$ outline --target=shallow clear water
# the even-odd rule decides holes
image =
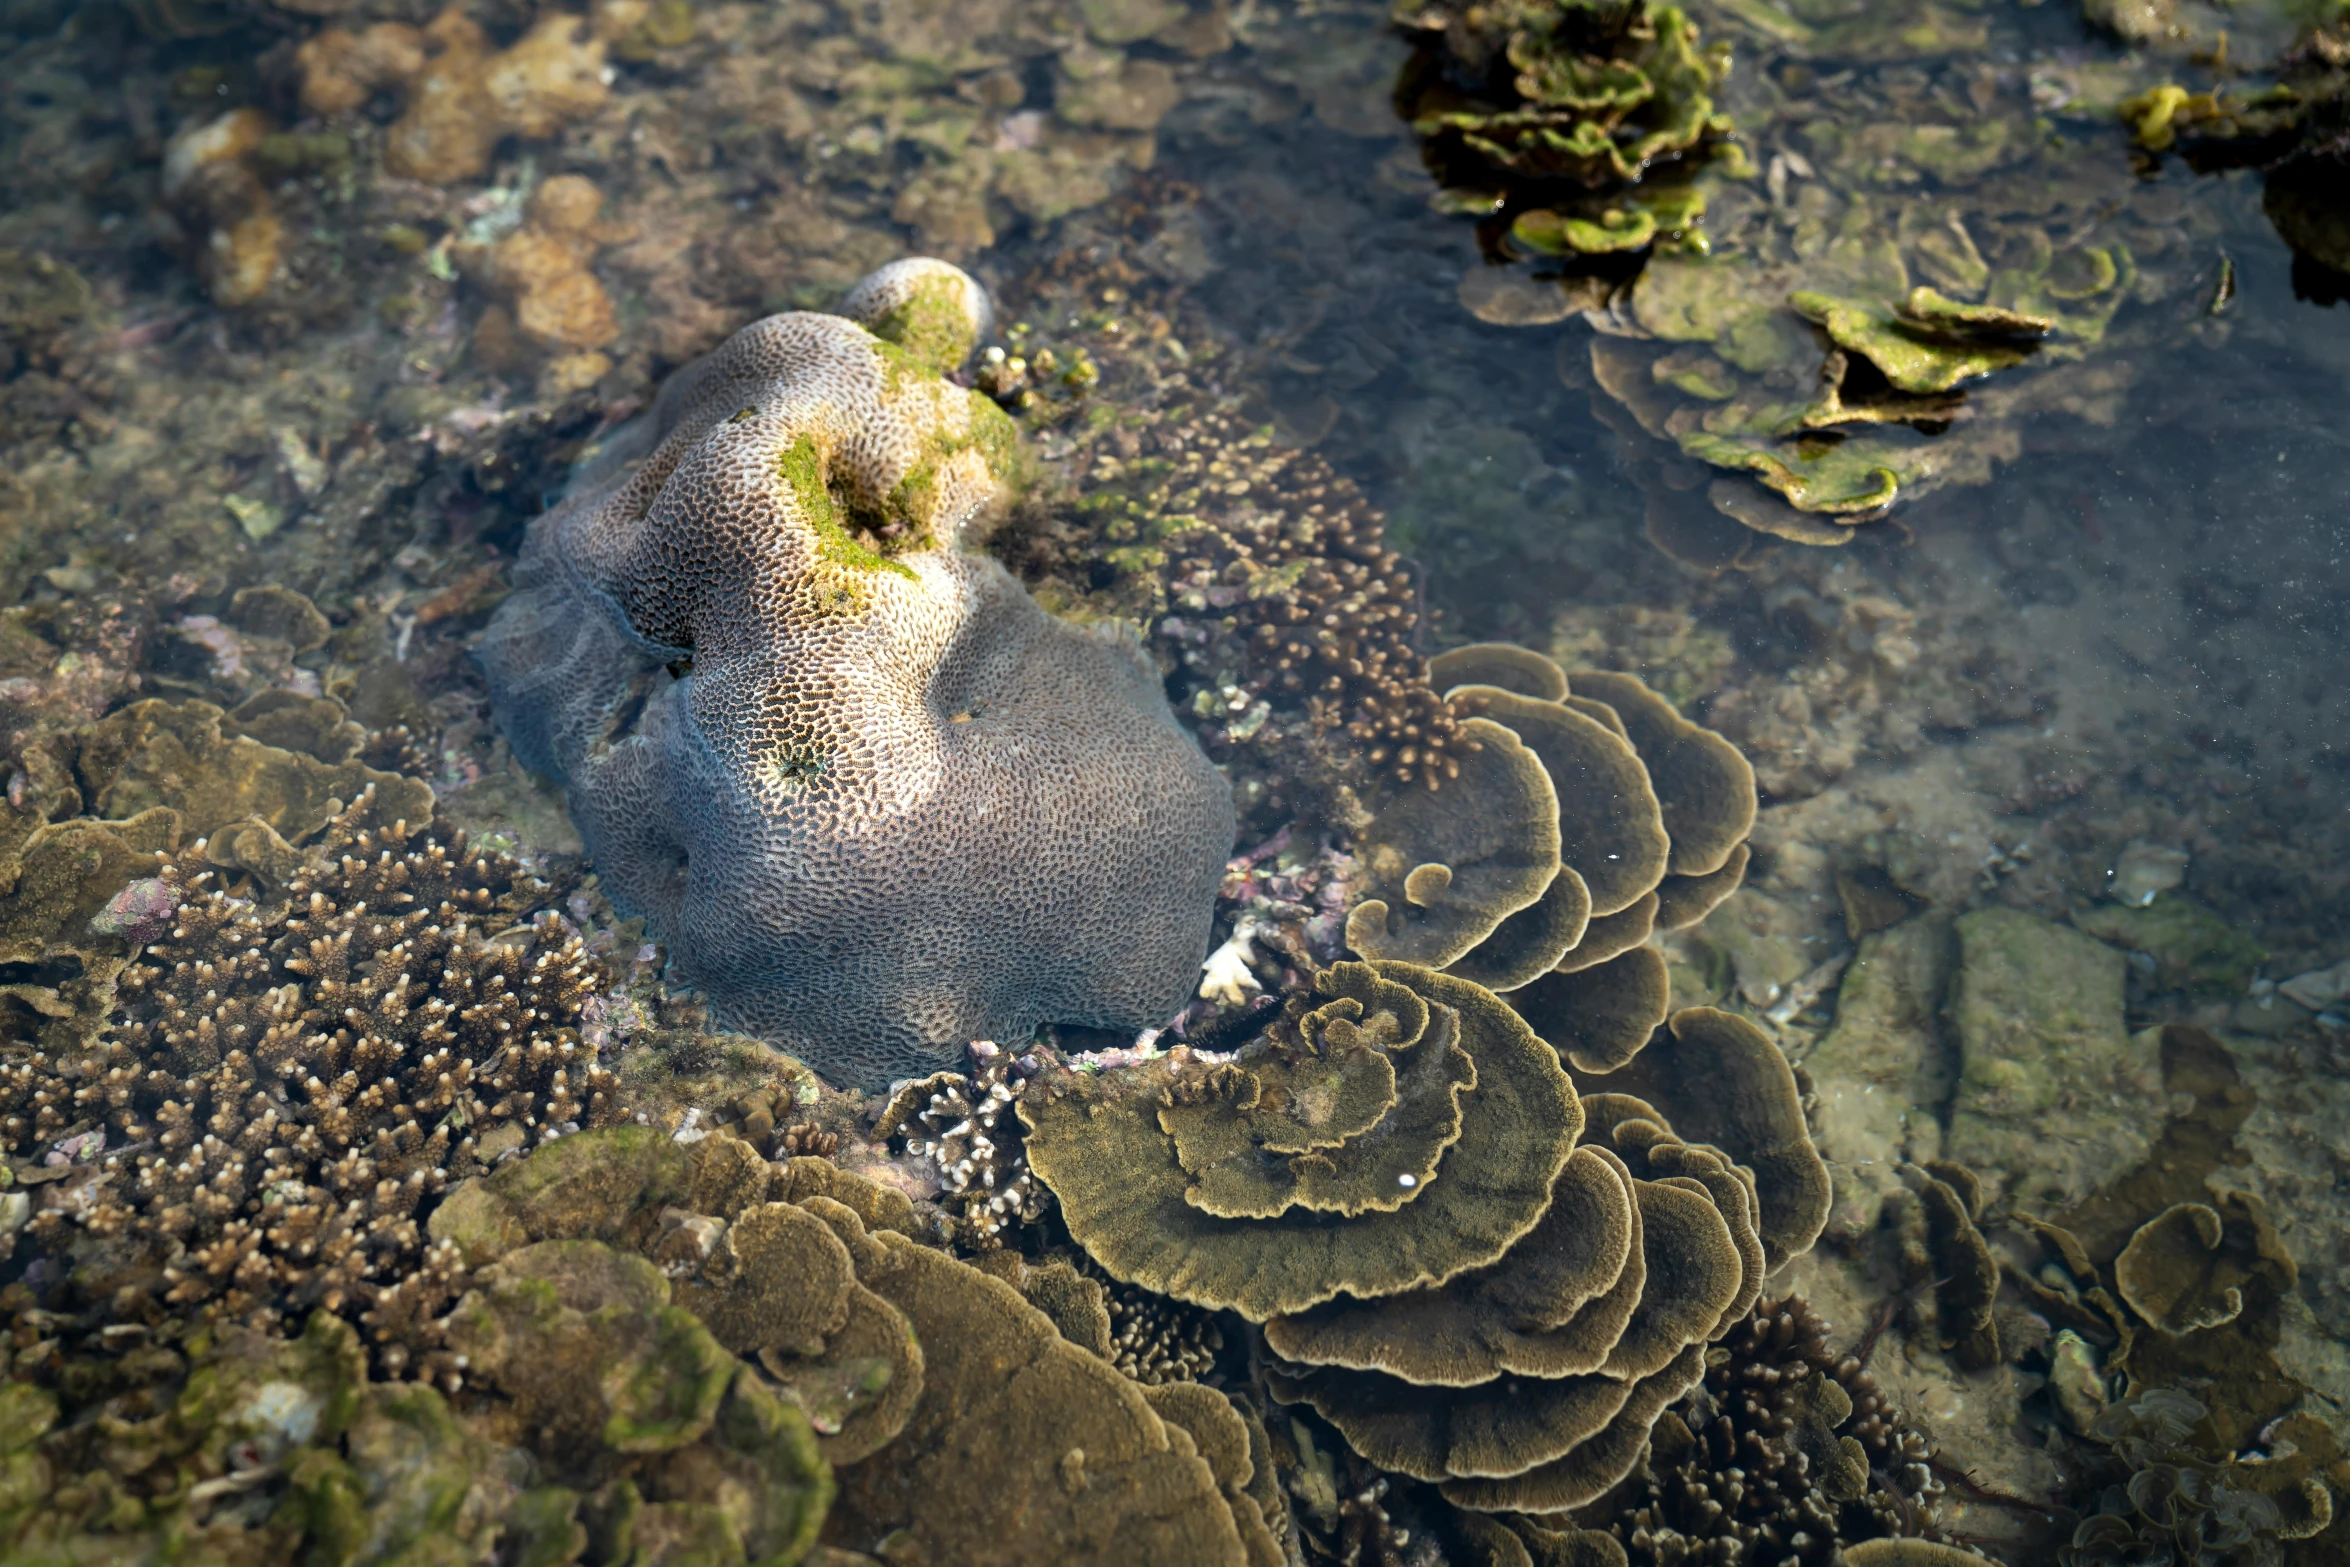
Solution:
[[[2265,214],[2260,168],[2207,171],[2133,147],[2115,105],[2160,81],[2215,82],[2207,33],[2127,47],[2065,0],[2026,6],[1691,6],[1734,63],[1718,99],[1753,170],[1705,174],[1711,251],[1557,264],[1447,206],[1393,100],[1413,47],[1376,5],[605,5],[511,96],[424,126],[405,69],[331,51],[430,17],[396,0],[342,7],[220,3],[13,7],[0,77],[0,551],[1,995],[13,1252],[1,1264],[19,1384],[67,1389],[66,1427],[150,1394],[66,1374],[119,1304],[75,1282],[61,1198],[152,1146],[25,1084],[97,1080],[144,1020],[123,966],[160,935],[115,907],[174,852],[262,910],[290,884],[265,841],[199,862],[177,841],[90,850],[50,883],[34,848],[164,805],[224,843],[251,811],[314,876],[341,850],[317,768],[366,765],[431,784],[440,821],[521,857],[598,968],[565,1025],[680,1143],[745,1121],[743,1082],[807,1084],[760,1124],[938,1202],[944,1157],[874,1128],[879,1096],[706,1043],[745,1014],[660,985],[663,940],[502,735],[475,656],[533,521],[677,368],[767,311],[832,308],[857,277],[906,253],[954,260],[996,296],[995,345],[1035,360],[1043,408],[966,367],[1023,420],[1042,476],[999,551],[1050,609],[1136,623],[1184,717],[1240,786],[1240,843],[1207,944],[1256,966],[1185,1003],[1180,1033],[1229,1048],[1242,994],[1306,986],[1368,875],[1382,767],[1255,743],[1232,644],[1183,662],[1184,591],[1120,556],[1097,497],[1144,471],[1105,428],[1179,432],[1215,413],[1361,488],[1410,580],[1417,654],[1488,641],[1643,678],[1753,763],[1761,802],[1743,888],[1696,926],[1654,937],[1674,1009],[1715,1005],[1753,1020],[1791,1067],[1834,1193],[1823,1240],[1773,1275],[1855,1349],[1942,1457],[1934,1529],[2009,1562],[2045,1562],[2138,1459],[2068,1406],[2176,1388],[2215,1412],[2184,1465],[2288,1454],[2275,1422],[2297,1413],[2340,1507],[2350,1363],[2350,1247],[2339,1150],[2350,1123],[2350,332],[2342,275],[2293,254]],[[1855,292],[1864,250],[1899,238],[1911,283],[2121,255],[2120,281],[2034,296],[2067,325],[1927,418],[1762,444],[1822,470],[1871,441],[1902,474],[1898,500],[1857,522],[1796,514],[1700,439],[1749,401],[1807,401],[1832,341],[1784,309],[1788,285]],[[1395,1480],[1392,1555],[1344,1556],[1331,1472],[1277,1429],[1293,1560],[1494,1561],[1427,1486]],[[2195,1201],[2230,1208],[2230,1238],[2144,1264],[2171,1280],[2227,1254],[2236,1307],[2176,1336],[2116,1269],[2143,1226]],[[1991,1355],[1962,1347],[1950,1238],[1919,1213],[1971,1167],[1982,1236],[2010,1273]],[[2087,1382],[2057,1334],[2102,1279],[2159,1353],[2092,1339]],[[1241,1312],[1193,1366],[1268,1413],[1262,1340]],[[533,8],[500,2],[430,47],[520,60]],[[214,704],[283,762],[175,730],[145,700]],[[2240,92],[2308,17],[2228,17]],[[1074,1229],[1041,1201],[1007,1231],[1032,1262],[1070,1253]],[[2247,1560],[2335,1561],[2349,1524],[2274,1537]],[[2077,1230],[2100,1278],[2070,1276],[2024,1220]],[[293,1269],[254,1318],[295,1326],[320,1297]],[[1772,318],[1750,338],[1698,325],[1733,292]],[[1037,349],[1099,358],[1099,387],[1052,381]],[[1063,1052],[1122,1044],[1084,1018],[1049,1038]],[[137,1331],[175,1344],[187,1318],[156,1309]],[[691,644],[644,674],[690,677]]]

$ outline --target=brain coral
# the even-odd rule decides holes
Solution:
[[[866,322],[798,312],[757,321],[672,380],[642,429],[616,442],[563,506],[538,522],[482,652],[502,723],[525,763],[558,776],[614,898],[643,912],[670,947],[674,978],[705,988],[718,1010],[841,1079],[874,1082],[950,1066],[972,1038],[1023,1039],[1042,1022],[1139,1029],[1181,1008],[1206,948],[1212,903],[1234,830],[1228,786],[1172,717],[1156,674],[1131,637],[1054,620],[995,562],[961,548],[1001,505],[1017,456],[1013,427],[991,402],[944,379],[985,323],[984,294],[945,263],[910,260],[875,274],[849,301]]]

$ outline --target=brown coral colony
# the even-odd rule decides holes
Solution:
[[[1437,786],[1458,774],[1459,720],[1427,683],[1414,641],[1420,623],[1415,582],[1405,561],[1383,542],[1383,520],[1355,488],[1310,453],[1278,447],[1228,414],[1214,413],[1155,435],[1138,468],[1159,467],[1145,507],[1169,515],[1167,586],[1174,622],[1161,628],[1180,643],[1194,619],[1218,623],[1241,638],[1250,697],[1304,710],[1304,739],[1344,734],[1368,763],[1392,780]]]
[[[425,1248],[419,1219],[451,1185],[534,1143],[617,1116],[615,1080],[578,1037],[578,1020],[603,971],[559,920],[519,921],[549,890],[506,855],[473,850],[463,835],[400,823],[345,833],[338,859],[297,875],[274,905],[230,895],[202,863],[203,843],[166,865],[162,880],[181,900],[173,922],[122,977],[120,1027],[78,1060],[29,1059],[8,1073],[0,1132],[20,1157],[68,1135],[102,1138],[107,1156],[51,1190],[30,1229],[46,1250],[79,1258],[78,1281],[112,1316],[138,1322],[167,1311],[266,1323],[306,1305],[365,1319],[381,1343],[407,1332],[430,1300],[411,1301]],[[404,1364],[406,1348],[385,1343],[388,1365]],[[373,800],[363,798],[344,817],[362,821]]]

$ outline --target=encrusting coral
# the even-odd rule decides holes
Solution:
[[[221,891],[197,844],[162,867],[145,954],[121,976],[118,1026],[69,1055],[35,1051],[0,1070],[0,1142],[22,1159],[65,1141],[83,1145],[66,1178],[42,1187],[28,1233],[39,1248],[72,1264],[50,1309],[88,1312],[88,1331],[220,1320],[270,1328],[313,1305],[366,1324],[388,1369],[408,1364],[411,1335],[448,1301],[432,1295],[448,1261],[429,1254],[420,1219],[451,1185],[534,1143],[620,1115],[618,1084],[577,1034],[583,1010],[604,971],[559,921],[520,922],[551,891],[508,856],[471,847],[462,833],[401,821],[368,828],[377,801],[364,794],[329,828],[334,857],[294,875],[282,897],[265,905]]]
[[[1704,1375],[1707,1343],[1744,1316],[1760,1290],[1766,1231],[1806,1246],[1825,1213],[1825,1180],[1762,1182],[1721,1150],[1681,1143],[1655,1107],[1619,1094],[1579,1097],[1555,1052],[1490,990],[1413,965],[1392,961],[1334,966],[1262,1037],[1228,1060],[1200,1061],[1180,1052],[1124,1068],[1042,1074],[1020,1103],[1032,1166],[1057,1196],[1070,1234],[1112,1278],[1261,1323],[1275,1396],[1311,1406],[1372,1464],[1437,1485],[1445,1499],[1468,1509],[1554,1514],[1588,1504],[1622,1480],[1644,1451],[1651,1423]]]
[[[1652,932],[1691,927],[1732,894],[1743,879],[1757,800],[1752,769],[1728,740],[1689,721],[1632,675],[1580,671],[1571,676],[1536,652],[1506,644],[1473,644],[1438,655],[1429,671],[1471,745],[1454,784],[1434,794],[1391,786],[1368,802],[1373,819],[1357,846],[1368,873],[1346,923],[1346,943],[1364,957],[1424,963],[1498,991],[1581,1071],[1606,1072],[1632,1058],[1665,1018],[1665,964],[1646,943]]]
[[[500,720],[526,763],[565,779],[572,812],[616,901],[644,913],[671,951],[674,979],[704,987],[723,1017],[772,1038],[829,1076],[865,1084],[936,1069],[972,1038],[1021,1039],[1046,1021],[1135,1030],[1163,1023],[1191,993],[1234,828],[1229,788],[1168,710],[1155,673],[1127,632],[1076,628],[1044,613],[997,563],[964,549],[1000,508],[1018,463],[1015,429],[991,402],[946,380],[987,322],[981,288],[944,262],[908,261],[885,268],[854,290],[847,307],[895,339],[840,317],[798,312],[757,322],[671,381],[643,428],[616,438],[565,504],[533,526],[516,581],[482,647]]]

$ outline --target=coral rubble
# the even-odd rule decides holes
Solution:
[[[705,987],[726,1016],[771,1035],[829,1075],[868,1082],[937,1065],[970,1038],[1020,1038],[1047,1021],[1138,1029],[1163,1023],[1189,996],[1234,827],[1228,787],[1172,717],[1147,662],[1124,632],[1082,629],[1048,617],[996,562],[966,550],[1001,505],[1018,461],[1012,425],[988,399],[943,380],[987,319],[979,286],[943,262],[905,262],[879,275],[858,301],[900,344],[841,317],[792,313],[755,324],[672,381],[642,432],[615,437],[604,463],[645,451],[643,465],[598,475],[533,529],[514,595],[500,608],[483,650],[501,720],[525,761],[558,775],[609,886],[668,942],[677,979]]]
[[[336,27],[311,36],[296,53],[303,106],[320,115],[348,114],[362,107],[375,92],[397,87],[405,96],[407,107],[388,135],[383,159],[387,173],[442,186],[483,174],[499,141],[508,136],[545,138],[604,106],[606,41],[587,18],[551,10],[503,50],[462,6],[452,6],[421,28],[383,21],[357,31]]]

